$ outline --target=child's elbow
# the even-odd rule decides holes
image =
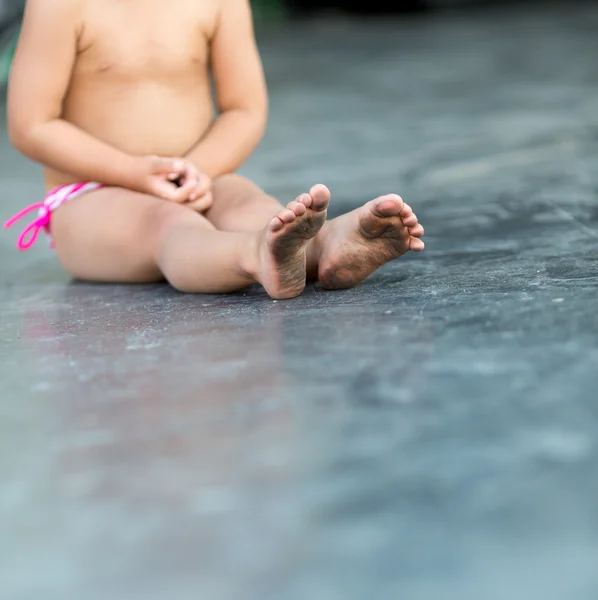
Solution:
[[[253,130],[255,141],[258,145],[261,142],[265,135],[266,131],[266,119],[255,119]]]
[[[266,132],[267,127],[268,113],[268,108],[267,104],[266,104],[257,108],[252,111],[252,120],[256,137],[260,141],[264,136]]]
[[[11,143],[14,148],[25,155],[26,149],[28,145],[27,141],[29,137],[23,129],[17,125],[13,124],[9,120],[8,125],[8,136]]]
[[[35,140],[35,134],[36,128],[32,125],[18,116],[9,114],[7,122],[7,131],[9,139],[13,147],[22,154],[29,157],[34,154]]]
[[[32,133],[32,128],[26,120],[17,111],[12,109],[9,104],[7,119],[7,131],[9,139],[14,148],[25,155],[31,143]]]
[[[33,148],[36,144],[36,140],[38,127],[43,120],[26,106],[11,95],[9,90],[7,109],[7,131],[9,139],[14,148],[26,156],[30,156]]]

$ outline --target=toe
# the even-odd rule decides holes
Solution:
[[[420,239],[415,237],[411,237],[410,240],[410,250],[417,252],[422,251],[425,247],[425,246],[424,242]]]
[[[406,203],[404,203],[401,212],[400,210],[400,215],[402,219],[408,218],[414,214],[412,209],[411,206]]]
[[[309,208],[312,204],[312,198],[310,194],[304,193],[297,197],[298,198],[294,201],[300,203]]]
[[[284,223],[287,224],[293,222],[296,218],[296,214],[291,209],[287,208],[283,210],[276,216]]]
[[[413,227],[417,225],[418,223],[418,219],[416,215],[414,214],[409,215],[411,216],[406,217],[402,217],[402,221],[405,226],[409,227]]]
[[[331,195],[329,189],[325,186],[321,184],[317,184],[312,187],[309,194],[311,198],[312,202],[312,208],[317,211],[321,211],[327,208],[330,201]]]
[[[409,231],[410,235],[417,238],[422,237],[424,234],[424,229],[422,225],[421,224],[417,224],[416,226],[410,228]]]
[[[398,216],[401,212],[404,206],[404,203],[401,197],[395,194],[392,194],[380,197],[374,201],[374,209],[377,214],[382,217]]]
[[[270,222],[268,228],[269,226],[270,231],[275,232],[282,230],[285,224],[279,217],[280,216],[275,216]]]
[[[303,215],[306,213],[307,209],[306,205],[303,203],[299,201],[295,201],[290,203],[287,207],[290,210],[298,217]]]

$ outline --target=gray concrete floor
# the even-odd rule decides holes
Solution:
[[[226,297],[183,296],[163,286],[94,286],[69,283],[44,242],[24,256],[13,250],[14,234],[0,236],[0,599],[5,600],[187,599],[232,600],[358,600],[369,599],[595,600],[598,596],[598,467],[598,351],[596,305],[598,274],[598,61],[598,10],[571,3],[570,10],[522,8],[400,21],[356,22],[329,19],[260,33],[272,94],[272,118],[268,138],[244,171],[286,200],[320,180],[332,187],[336,212],[345,211],[382,192],[398,191],[413,204],[427,229],[427,252],[392,264],[353,292],[327,293],[313,286],[297,301],[272,303],[259,289]],[[0,191],[2,220],[43,192],[38,170],[11,151],[2,130]]]

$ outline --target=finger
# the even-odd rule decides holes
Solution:
[[[202,183],[201,179],[196,179],[194,188],[189,197],[189,201],[194,201],[199,199],[208,191]]]
[[[199,174],[196,168],[192,164],[187,163],[181,176],[182,183],[186,183],[190,180],[194,180],[196,185],[199,180]]]
[[[198,200],[203,196],[205,192],[202,192],[200,187],[196,185],[195,185],[189,196],[188,200],[189,202],[193,202]]]
[[[212,206],[213,202],[213,197],[211,191],[201,196],[198,200],[188,203],[187,205],[194,210],[201,213],[206,211]]]
[[[183,203],[188,200],[190,190],[189,188],[179,187],[165,180],[154,183],[154,194],[165,200],[177,203]]]
[[[152,188],[152,193],[156,196],[162,199],[169,201],[177,201],[177,194],[180,189],[175,186],[166,180],[162,181],[154,182]]]
[[[164,181],[165,186],[163,189],[167,189],[168,199],[174,202],[181,203],[188,201],[196,186],[196,181],[193,179],[180,178],[180,176],[175,182]]]
[[[171,173],[168,177],[168,179],[175,182],[180,186],[186,185],[189,181],[193,180],[196,186],[199,179],[199,176],[196,169],[190,165],[186,165],[181,173]]]
[[[186,167],[185,163],[182,159],[177,159],[154,156],[152,159],[152,172],[156,174],[176,174],[176,177],[180,176],[184,171]]]
[[[190,197],[190,200],[197,200],[211,191],[211,179],[201,174],[197,174],[199,178],[194,191]]]
[[[187,180],[189,181],[182,180],[177,190],[176,198],[177,196],[177,202],[186,202],[190,200],[193,193],[197,185],[194,179]]]

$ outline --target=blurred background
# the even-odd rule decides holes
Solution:
[[[295,302],[271,302],[259,288],[231,296],[180,296],[166,286],[97,286],[71,282],[43,242],[23,255],[14,250],[15,230],[0,234],[0,600],[30,600],[596,600],[598,596],[598,316],[598,1],[396,0],[386,14],[379,0],[254,0],[257,31],[272,98],[267,137],[242,171],[285,202],[320,181],[332,188],[332,215],[350,210],[383,193],[398,192],[413,206],[426,229],[426,252],[393,262],[357,289],[333,295],[311,285]],[[0,222],[43,196],[41,170],[12,150],[0,119]],[[0,80],[6,80],[23,2],[0,0]]]
[[[362,15],[373,14],[395,14],[433,10],[474,7],[485,4],[502,6],[528,4],[534,0],[395,0],[391,2],[384,0],[253,0],[252,4],[255,16],[258,21],[312,15],[326,11],[336,11]],[[14,46],[15,39],[25,0],[0,0],[0,82],[5,80]],[[536,0],[536,4],[547,4],[546,1]],[[575,4],[577,0],[571,0],[563,4]]]
[[[256,20],[260,21],[312,15],[323,12],[335,11],[358,15],[415,13],[424,11],[473,8],[481,5],[510,6],[534,3],[540,5],[555,4],[544,0],[395,0],[391,2],[384,0],[253,0],[252,4]],[[25,0],[0,0],[0,84],[6,79],[12,53]],[[562,0],[562,4],[574,5],[578,0]]]

